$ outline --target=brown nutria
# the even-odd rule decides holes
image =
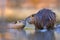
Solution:
[[[31,24],[34,24],[35,25],[35,29],[44,29],[45,28],[49,30],[50,29],[54,29],[54,27],[56,20],[56,14],[51,10],[47,9],[43,9],[37,12],[37,13],[32,15],[27,18],[28,20],[29,18],[28,22]]]

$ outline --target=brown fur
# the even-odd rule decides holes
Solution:
[[[33,19],[29,21],[31,22],[30,23],[35,25],[35,29],[44,29],[45,26],[47,29],[54,29],[54,25],[56,21],[56,14],[52,11],[48,9],[43,9],[41,10],[35,14],[31,15],[29,18]]]

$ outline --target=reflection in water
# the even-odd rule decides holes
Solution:
[[[8,29],[8,31],[6,33],[6,40],[27,40],[26,32],[23,30],[12,29]]]
[[[23,30],[11,29],[3,29],[5,30],[1,29],[0,30],[0,40],[60,40],[60,33],[56,32],[59,31],[60,32],[59,28],[60,29],[58,26],[55,30],[49,30],[48,32],[48,30],[44,32],[43,30],[43,32],[41,31],[29,30]],[[3,31],[3,32],[2,33],[2,31]],[[2,36],[2,34],[3,34],[3,35]]]
[[[33,34],[31,34],[28,36],[29,40],[55,40],[54,32],[52,31],[48,31],[44,32],[38,31],[37,33],[37,31]]]
[[[41,32],[41,31],[28,30],[27,32],[26,30],[8,29],[7,32],[6,32],[4,37],[6,38],[4,40],[55,40],[54,32],[50,30],[50,31]],[[29,33],[28,32],[29,32]],[[27,33],[28,33],[28,34]]]
[[[4,37],[6,38],[4,40],[55,40],[54,31],[51,30],[43,32],[41,31],[28,30],[27,32],[26,30],[8,29],[7,32],[6,32]],[[28,32],[29,32],[29,33]],[[27,34],[28,33],[28,34]]]

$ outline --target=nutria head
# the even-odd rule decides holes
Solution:
[[[34,24],[34,18],[35,14],[31,14],[33,15],[28,16],[26,19],[27,22],[31,24]]]
[[[51,10],[47,9],[43,9],[37,12],[37,13],[32,15],[27,18],[28,20],[29,18],[28,22],[31,24],[34,24],[35,25],[35,29],[44,29],[42,28],[53,29],[54,27],[54,25],[56,21],[56,14]]]

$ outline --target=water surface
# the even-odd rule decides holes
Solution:
[[[42,31],[29,30],[23,30],[11,29],[3,29],[5,30],[1,29],[0,30],[0,40],[60,40],[60,29],[59,31],[60,28],[56,28],[59,30],[49,30],[48,32],[48,30],[44,32]],[[3,30],[3,31],[2,32],[2,30]]]

